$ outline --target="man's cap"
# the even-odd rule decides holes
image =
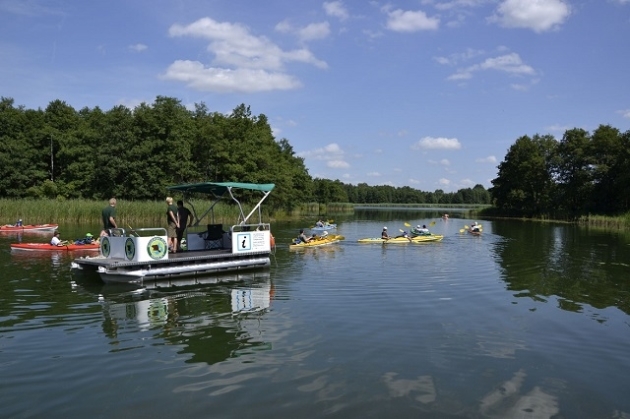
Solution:
[[[388,230],[387,229],[386,225],[385,227],[383,227],[384,230]]]
[[[94,236],[90,233],[87,233],[86,236],[87,237],[91,237]]]

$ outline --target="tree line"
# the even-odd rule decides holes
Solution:
[[[630,209],[630,131],[623,132],[609,125],[601,125],[591,133],[581,128],[566,130],[560,142],[550,135],[521,136],[509,149],[504,159],[498,166],[498,174],[489,190],[492,196],[493,205],[499,213],[506,215],[574,220],[589,214],[616,215],[627,213]]]
[[[204,103],[198,104],[190,111],[176,98],[158,96],[152,104],[143,103],[133,109],[120,105],[105,112],[98,107],[77,110],[60,100],[51,101],[45,109],[29,109],[15,105],[12,98],[0,97],[0,197],[16,199],[23,198],[86,199],[105,200],[111,197],[130,200],[162,200],[169,185],[207,181],[228,182],[275,183],[276,188],[268,200],[272,206],[289,210],[306,202],[389,203],[459,203],[486,204],[490,202],[489,192],[481,185],[451,193],[440,190],[425,192],[408,187],[352,185],[335,180],[311,178],[302,157],[297,156],[287,138],[275,140],[266,115],[252,115],[249,105],[240,104],[228,115],[210,111]]]

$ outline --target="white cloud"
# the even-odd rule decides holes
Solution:
[[[370,172],[366,174],[368,175],[366,176],[375,177],[379,177],[382,175],[378,172]]]
[[[555,124],[545,128],[550,131],[560,132],[564,133],[566,131],[572,128],[573,127],[558,125],[560,124]]]
[[[448,166],[450,165],[450,161],[447,159],[442,159],[441,161],[440,159],[440,164],[444,166]]]
[[[318,160],[342,160],[345,153],[337,143],[331,143],[323,147],[316,149],[298,153],[296,153],[297,156],[305,158],[312,158]]]
[[[620,114],[621,114],[623,118],[625,118],[630,119],[630,109],[624,109],[626,110],[620,110],[616,112]],[[626,0],[629,2],[630,2],[630,0]]]
[[[425,137],[420,140],[412,145],[411,148],[416,150],[423,149],[437,149],[456,150],[461,148],[461,145],[458,140],[459,139],[453,138],[452,139],[441,137],[436,138],[432,137]]]
[[[481,63],[460,70],[456,73],[448,77],[448,80],[459,80],[472,78],[472,73],[480,71],[493,70],[505,72],[514,75],[528,75],[532,76],[536,74],[536,71],[530,66],[524,63],[518,54],[514,53],[504,55],[487,59]]]
[[[557,28],[567,19],[571,12],[569,5],[563,0],[504,0],[498,7],[494,15],[487,19],[491,22],[496,22],[501,26],[509,28],[523,28],[530,29],[537,33],[543,32]]]
[[[476,186],[476,183],[469,179],[463,179],[459,182],[458,187],[461,188],[469,188],[474,187],[475,184]]]
[[[330,168],[334,168],[338,169],[340,168],[345,169],[350,167],[350,166],[346,161],[340,160],[331,160],[327,162],[327,166]]]
[[[467,50],[461,53],[457,53],[451,54],[446,57],[440,56],[442,57],[433,57],[439,64],[446,65],[455,65],[461,62],[468,61],[473,58],[478,56],[484,54],[485,51],[469,48]]]
[[[144,44],[138,43],[139,44],[130,45],[128,48],[133,51],[140,52],[144,51],[149,48],[148,47],[148,46]]]
[[[437,3],[433,6],[438,10],[450,10],[455,9],[460,10],[466,7],[473,7],[480,6],[493,0],[452,0],[444,2]],[[426,3],[431,3],[430,1]]]
[[[117,101],[117,105],[121,105],[126,107],[127,108],[132,110],[143,103],[151,103],[151,100],[131,99],[124,98]]]
[[[324,2],[323,7],[327,15],[335,17],[343,21],[349,17],[349,13],[341,1],[332,1],[330,2]]]
[[[57,9],[53,6],[45,5],[46,2],[42,2],[18,0],[5,0],[0,2],[0,11],[4,11],[10,13],[23,16],[34,17],[48,15],[64,15],[65,13]]]
[[[320,23],[314,23],[310,24],[305,27],[299,29],[298,33],[300,40],[304,41],[308,41],[316,39],[322,39],[327,37],[330,33],[330,26],[328,22],[322,22]]]
[[[289,33],[295,30],[288,20],[283,20],[285,21],[282,21],[277,24],[276,25],[274,29],[279,32],[284,33]]]
[[[388,17],[386,27],[391,30],[397,32],[414,32],[422,30],[434,30],[438,29],[440,20],[437,18],[429,18],[424,11],[405,11],[398,9],[390,12],[386,10]]]
[[[475,160],[478,163],[491,163],[493,164],[497,162],[497,160],[495,156],[493,155],[491,155],[483,158],[479,158]]]
[[[447,186],[450,185],[451,181],[447,179],[444,178],[440,178],[438,181],[439,184],[443,186]]]
[[[221,92],[253,92],[294,89],[302,86],[298,79],[284,72],[284,64],[290,62],[298,62],[313,65],[320,68],[327,68],[327,63],[316,58],[307,48],[285,51],[265,37],[252,35],[247,27],[238,23],[218,22],[206,17],[185,26],[177,24],[170,27],[169,32],[170,37],[191,37],[204,39],[208,41],[207,51],[215,55],[211,66],[207,66],[198,61],[178,60],[169,66],[162,78],[184,82],[193,89]],[[305,31],[305,36],[317,36],[318,29]]]
[[[211,91],[223,93],[230,92],[241,92],[248,93],[277,90],[288,90],[300,87],[301,83],[294,76],[279,72],[270,72],[260,69],[239,68],[234,70],[230,69],[210,67],[206,68],[203,64],[197,61],[179,60],[169,66],[162,78],[169,80],[179,81],[196,90],[203,91]]]
[[[294,27],[288,20],[277,23],[274,29],[279,32],[284,33],[293,33],[297,35],[301,41],[308,41],[326,38],[330,33],[330,26],[328,22],[313,23],[301,28]]]
[[[409,178],[408,181],[410,184],[419,184],[423,183],[421,181],[417,179]]]

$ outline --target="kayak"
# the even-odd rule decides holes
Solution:
[[[26,231],[41,232],[52,232],[58,228],[58,224],[36,224],[34,225],[24,225],[20,226],[10,225],[4,225],[0,226],[0,232],[22,232]]]
[[[359,243],[363,243],[394,244],[401,244],[410,243],[409,239],[402,237],[395,237],[390,239],[374,238],[366,238],[357,240]],[[431,242],[440,241],[443,239],[443,235],[428,235],[411,237],[411,243],[416,243]]]
[[[295,249],[312,247],[316,247],[326,245],[340,241],[345,239],[345,237],[341,235],[328,235],[324,237],[320,237],[313,239],[306,243],[305,242],[301,242],[297,244],[295,243],[290,244],[289,247],[291,249]]]
[[[415,228],[412,228],[410,231],[412,236],[430,236],[433,234],[429,233],[423,232]]]
[[[11,243],[11,250],[38,251],[100,251],[100,243],[84,244],[70,244],[63,246],[53,246],[48,243]]]
[[[336,224],[326,224],[323,226],[316,226],[310,227],[310,230],[313,231],[325,231],[334,229],[338,228]]]

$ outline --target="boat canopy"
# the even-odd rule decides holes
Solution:
[[[275,184],[259,184],[249,183],[227,182],[222,182],[218,183],[214,182],[204,182],[198,183],[177,185],[168,187],[168,189],[178,191],[186,194],[193,193],[200,193],[217,196],[218,197],[223,195],[231,189],[235,188],[240,189],[245,189],[265,192],[269,192],[274,189]]]
[[[274,188],[276,184],[263,184],[230,182],[203,182],[201,183],[195,183],[170,186],[167,189],[180,192],[186,196],[194,193],[198,193],[210,195],[214,197],[214,201],[208,210],[203,215],[198,216],[195,208],[191,205],[195,221],[194,225],[198,225],[203,218],[210,213],[212,213],[212,218],[214,223],[214,215],[213,208],[223,197],[227,193],[234,202],[238,205],[240,214],[238,224],[244,225],[257,210],[259,217],[259,223],[262,223],[262,214],[260,210],[260,206]],[[238,189],[256,191],[262,192],[263,196],[254,207],[249,214],[245,214],[242,206],[238,199],[232,194],[233,189]]]

